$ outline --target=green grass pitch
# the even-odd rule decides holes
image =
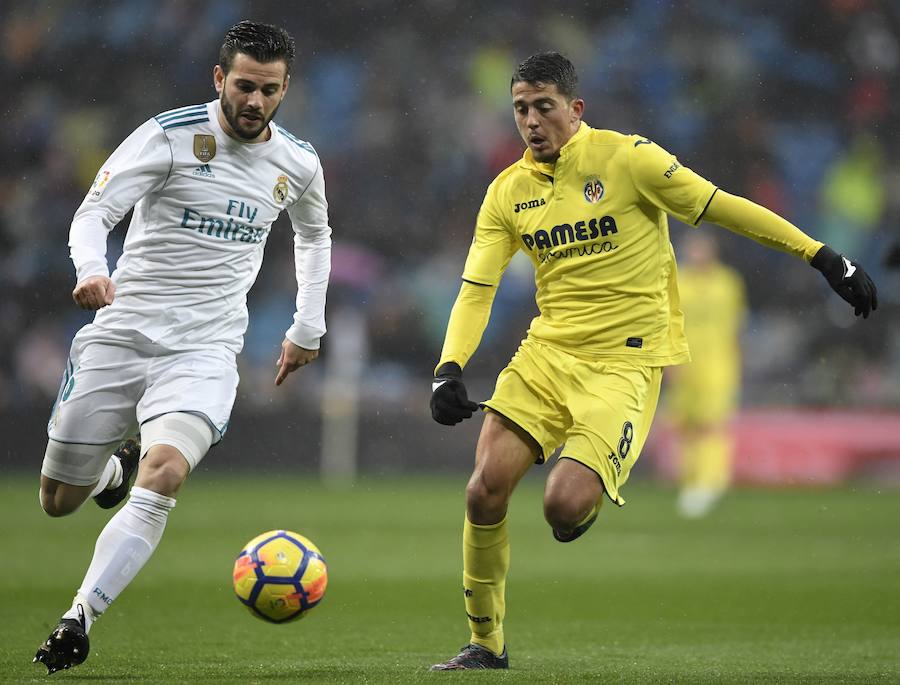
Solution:
[[[92,631],[92,652],[85,665],[52,676],[53,683],[429,683],[466,681],[517,683],[788,683],[900,683],[900,491],[870,486],[838,490],[736,491],[713,516],[694,523],[674,516],[673,491],[637,482],[624,490],[629,504],[620,511],[606,503],[600,520],[585,538],[566,546],[553,541],[540,513],[541,481],[528,478],[516,493],[510,513],[512,554],[506,624],[511,670],[505,673],[428,673],[427,666],[454,653],[468,638],[462,603],[460,542],[465,478],[366,480],[349,490],[327,490],[313,480],[294,477],[222,477],[202,471],[186,486],[156,555]],[[0,482],[4,573],[0,574],[0,682],[46,682],[43,666],[30,664],[33,652],[66,607],[91,556],[93,541],[109,514],[89,503],[73,517],[53,520],[42,514],[37,503],[37,478],[5,477]],[[301,621],[276,627],[255,619],[232,595],[230,574],[234,558],[248,538],[271,528],[291,528],[312,538],[329,562],[329,589],[321,605]]]

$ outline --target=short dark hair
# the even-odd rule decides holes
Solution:
[[[551,51],[538,53],[528,57],[519,64],[512,76],[510,88],[517,82],[526,82],[530,84],[555,84],[559,92],[570,101],[578,96],[578,81],[575,69],[571,61],[560,53]]]
[[[219,52],[219,64],[226,75],[230,70],[235,54],[243,53],[261,63],[268,63],[283,59],[286,65],[286,75],[290,73],[295,54],[295,42],[288,32],[276,26],[244,20],[229,29],[225,35],[224,40]]]

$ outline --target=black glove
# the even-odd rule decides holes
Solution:
[[[471,416],[478,409],[478,405],[468,399],[466,389],[461,379],[462,371],[459,365],[453,362],[447,362],[438,369],[432,385],[433,392],[430,402],[430,407],[434,420],[445,425],[454,425]]]
[[[877,290],[875,284],[858,263],[850,261],[827,246],[823,245],[810,262],[811,266],[821,271],[828,283],[842,298],[853,306],[857,316],[862,315],[864,319],[877,308]]]

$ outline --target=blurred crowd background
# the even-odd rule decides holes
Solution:
[[[900,6],[889,0],[594,1],[576,2],[425,0],[417,2],[306,2],[221,0],[7,1],[0,4],[0,83],[5,94],[0,134],[0,407],[6,462],[36,469],[45,443],[43,425],[54,399],[73,333],[90,318],[71,303],[74,274],[65,242],[71,217],[105,158],[130,131],[160,111],[213,99],[212,71],[224,31],[244,17],[284,25],[296,39],[298,54],[289,92],[276,120],[315,146],[323,162],[335,241],[328,335],[321,360],[275,389],[274,361],[293,310],[294,285],[290,226],[282,216],[269,239],[265,263],[250,299],[251,322],[241,363],[242,380],[231,433],[219,450],[256,462],[295,463],[296,453],[317,451],[323,406],[341,407],[341,397],[328,399],[328,377],[346,378],[361,417],[360,457],[373,468],[405,468],[451,452],[468,466],[477,426],[450,432],[429,422],[427,406],[431,380],[480,201],[488,182],[522,153],[509,102],[509,77],[518,61],[539,49],[567,53],[579,70],[588,124],[648,136],[720,187],[760,202],[864,265],[879,286],[880,310],[863,324],[807,265],[706,224],[700,230],[716,234],[723,256],[746,280],[749,315],[744,333],[743,407],[845,407],[864,410],[900,407],[899,276],[886,266],[887,251],[900,234]],[[514,260],[498,294],[488,332],[467,371],[476,395],[486,395],[535,314],[530,264]],[[108,241],[111,264],[120,253],[127,218]],[[671,221],[676,254],[688,228]]]

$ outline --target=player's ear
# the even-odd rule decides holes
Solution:
[[[214,87],[220,96],[224,87],[225,75],[224,71],[219,64],[215,65],[213,74],[214,78]]]
[[[579,98],[575,98],[570,105],[572,117],[572,122],[579,121],[581,120],[584,110],[584,100]]]
[[[282,98],[283,98],[287,91],[289,86],[290,80],[290,74],[286,75],[283,83]]]

